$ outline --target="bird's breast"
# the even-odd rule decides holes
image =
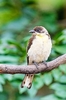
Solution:
[[[36,38],[34,39],[30,48],[28,51],[28,53],[27,53],[29,57],[29,64],[30,64],[33,62],[31,61],[40,62],[47,60],[47,59],[50,54],[52,45],[51,40],[52,39],[50,39],[46,36],[47,37],[36,36]]]

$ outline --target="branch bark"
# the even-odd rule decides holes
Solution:
[[[57,58],[56,59],[49,62],[47,62],[47,67],[45,64],[41,63],[38,65],[38,70],[35,65],[12,65],[4,64],[0,64],[0,74],[4,74],[2,73],[9,74],[20,74],[18,73],[25,74],[37,74],[37,73],[49,71],[53,69],[58,67],[58,66],[62,64],[66,64],[66,54],[63,55]]]

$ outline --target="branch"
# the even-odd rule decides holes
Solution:
[[[32,74],[36,74],[37,73],[49,71],[53,69],[58,67],[58,66],[62,64],[66,64],[66,54],[63,55],[57,58],[56,59],[49,62],[47,62],[47,66],[42,63],[39,64],[38,69],[37,69],[35,65],[12,65],[4,64],[0,64],[0,73],[3,74],[3,73],[10,74],[19,74],[17,73],[25,74],[29,74],[27,73]]]

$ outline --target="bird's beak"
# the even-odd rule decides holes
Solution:
[[[35,33],[35,31],[34,30],[30,30],[29,33]]]

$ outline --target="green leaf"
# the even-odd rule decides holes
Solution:
[[[9,74],[4,74],[3,77],[7,80],[11,81],[13,77],[13,75]]]
[[[66,64],[62,65],[60,65],[59,68],[62,72],[66,74]]]
[[[44,83],[41,76],[38,77],[38,75],[34,80],[33,85],[34,83],[35,88],[37,89],[41,88],[44,84]]]
[[[27,89],[26,87],[22,88],[21,87],[21,83],[19,86],[19,92],[20,94],[24,93]]]
[[[58,98],[53,94],[46,96],[41,98],[40,100],[63,100],[59,98]]]
[[[13,74],[13,79],[18,79],[22,80],[24,77],[24,75],[19,74],[15,74],[14,76]]]
[[[62,31],[62,35],[58,37],[58,41],[61,42],[62,41],[66,41],[66,29]]]
[[[6,0],[0,0],[0,7],[4,6],[6,4]]]
[[[53,76],[56,81],[58,81],[58,80],[61,76],[62,74],[59,69],[55,69],[51,71]]]
[[[15,46],[22,52],[23,51],[22,46],[23,45],[19,45],[21,44],[16,41],[10,40],[12,41],[8,41],[8,43]]]
[[[5,27],[6,23],[7,25],[12,21],[13,21],[21,16],[22,14],[19,10],[19,9],[16,10],[15,6],[14,8],[10,8],[9,6],[9,10],[7,7],[2,7],[4,8],[0,9],[0,25],[1,29],[0,27],[1,30],[2,28],[6,30],[7,27]],[[2,27],[3,25],[4,27],[5,28]],[[14,12],[15,12],[15,13],[14,14]],[[9,22],[9,23],[8,24],[8,22]],[[5,25],[4,26],[4,24],[5,24]],[[13,24],[12,23],[12,25],[13,25]],[[16,27],[16,29],[17,29],[17,28]]]
[[[14,88],[18,88],[18,87],[20,83],[20,81],[16,80],[14,81],[12,81],[11,84]]]
[[[57,90],[60,91],[66,90],[66,85],[64,84],[55,83],[51,85],[50,88],[51,89]]]
[[[57,43],[59,43],[60,39],[59,41],[59,37],[61,37],[63,33],[62,32],[58,32],[58,34],[56,34],[53,38],[53,40]]]
[[[0,83],[0,92],[4,91],[3,90],[3,87]]]
[[[56,46],[54,46],[55,51],[62,54],[66,53],[66,45],[59,45],[61,46],[58,45]]]
[[[17,15],[17,19],[12,21],[7,24],[5,24],[7,25],[2,28],[5,30],[9,30],[18,31],[18,32],[24,29],[27,24],[29,23],[29,19],[27,17],[23,16],[22,16],[18,18],[18,17]]]
[[[56,95],[61,98],[66,98],[66,91],[55,91],[55,95]]]
[[[64,75],[60,77],[58,81],[61,83],[65,83],[66,85],[66,75]]]
[[[52,82],[52,77],[51,73],[48,73],[44,74],[44,82],[47,86],[48,85]]]
[[[17,63],[18,59],[18,57],[11,56],[7,55],[9,56],[5,55],[0,55],[0,62],[6,62]]]
[[[28,94],[32,97],[36,95],[37,91],[38,90],[34,87],[33,83],[31,89],[29,89],[27,90]]]
[[[5,81],[2,75],[0,75],[0,84],[5,84]]]

